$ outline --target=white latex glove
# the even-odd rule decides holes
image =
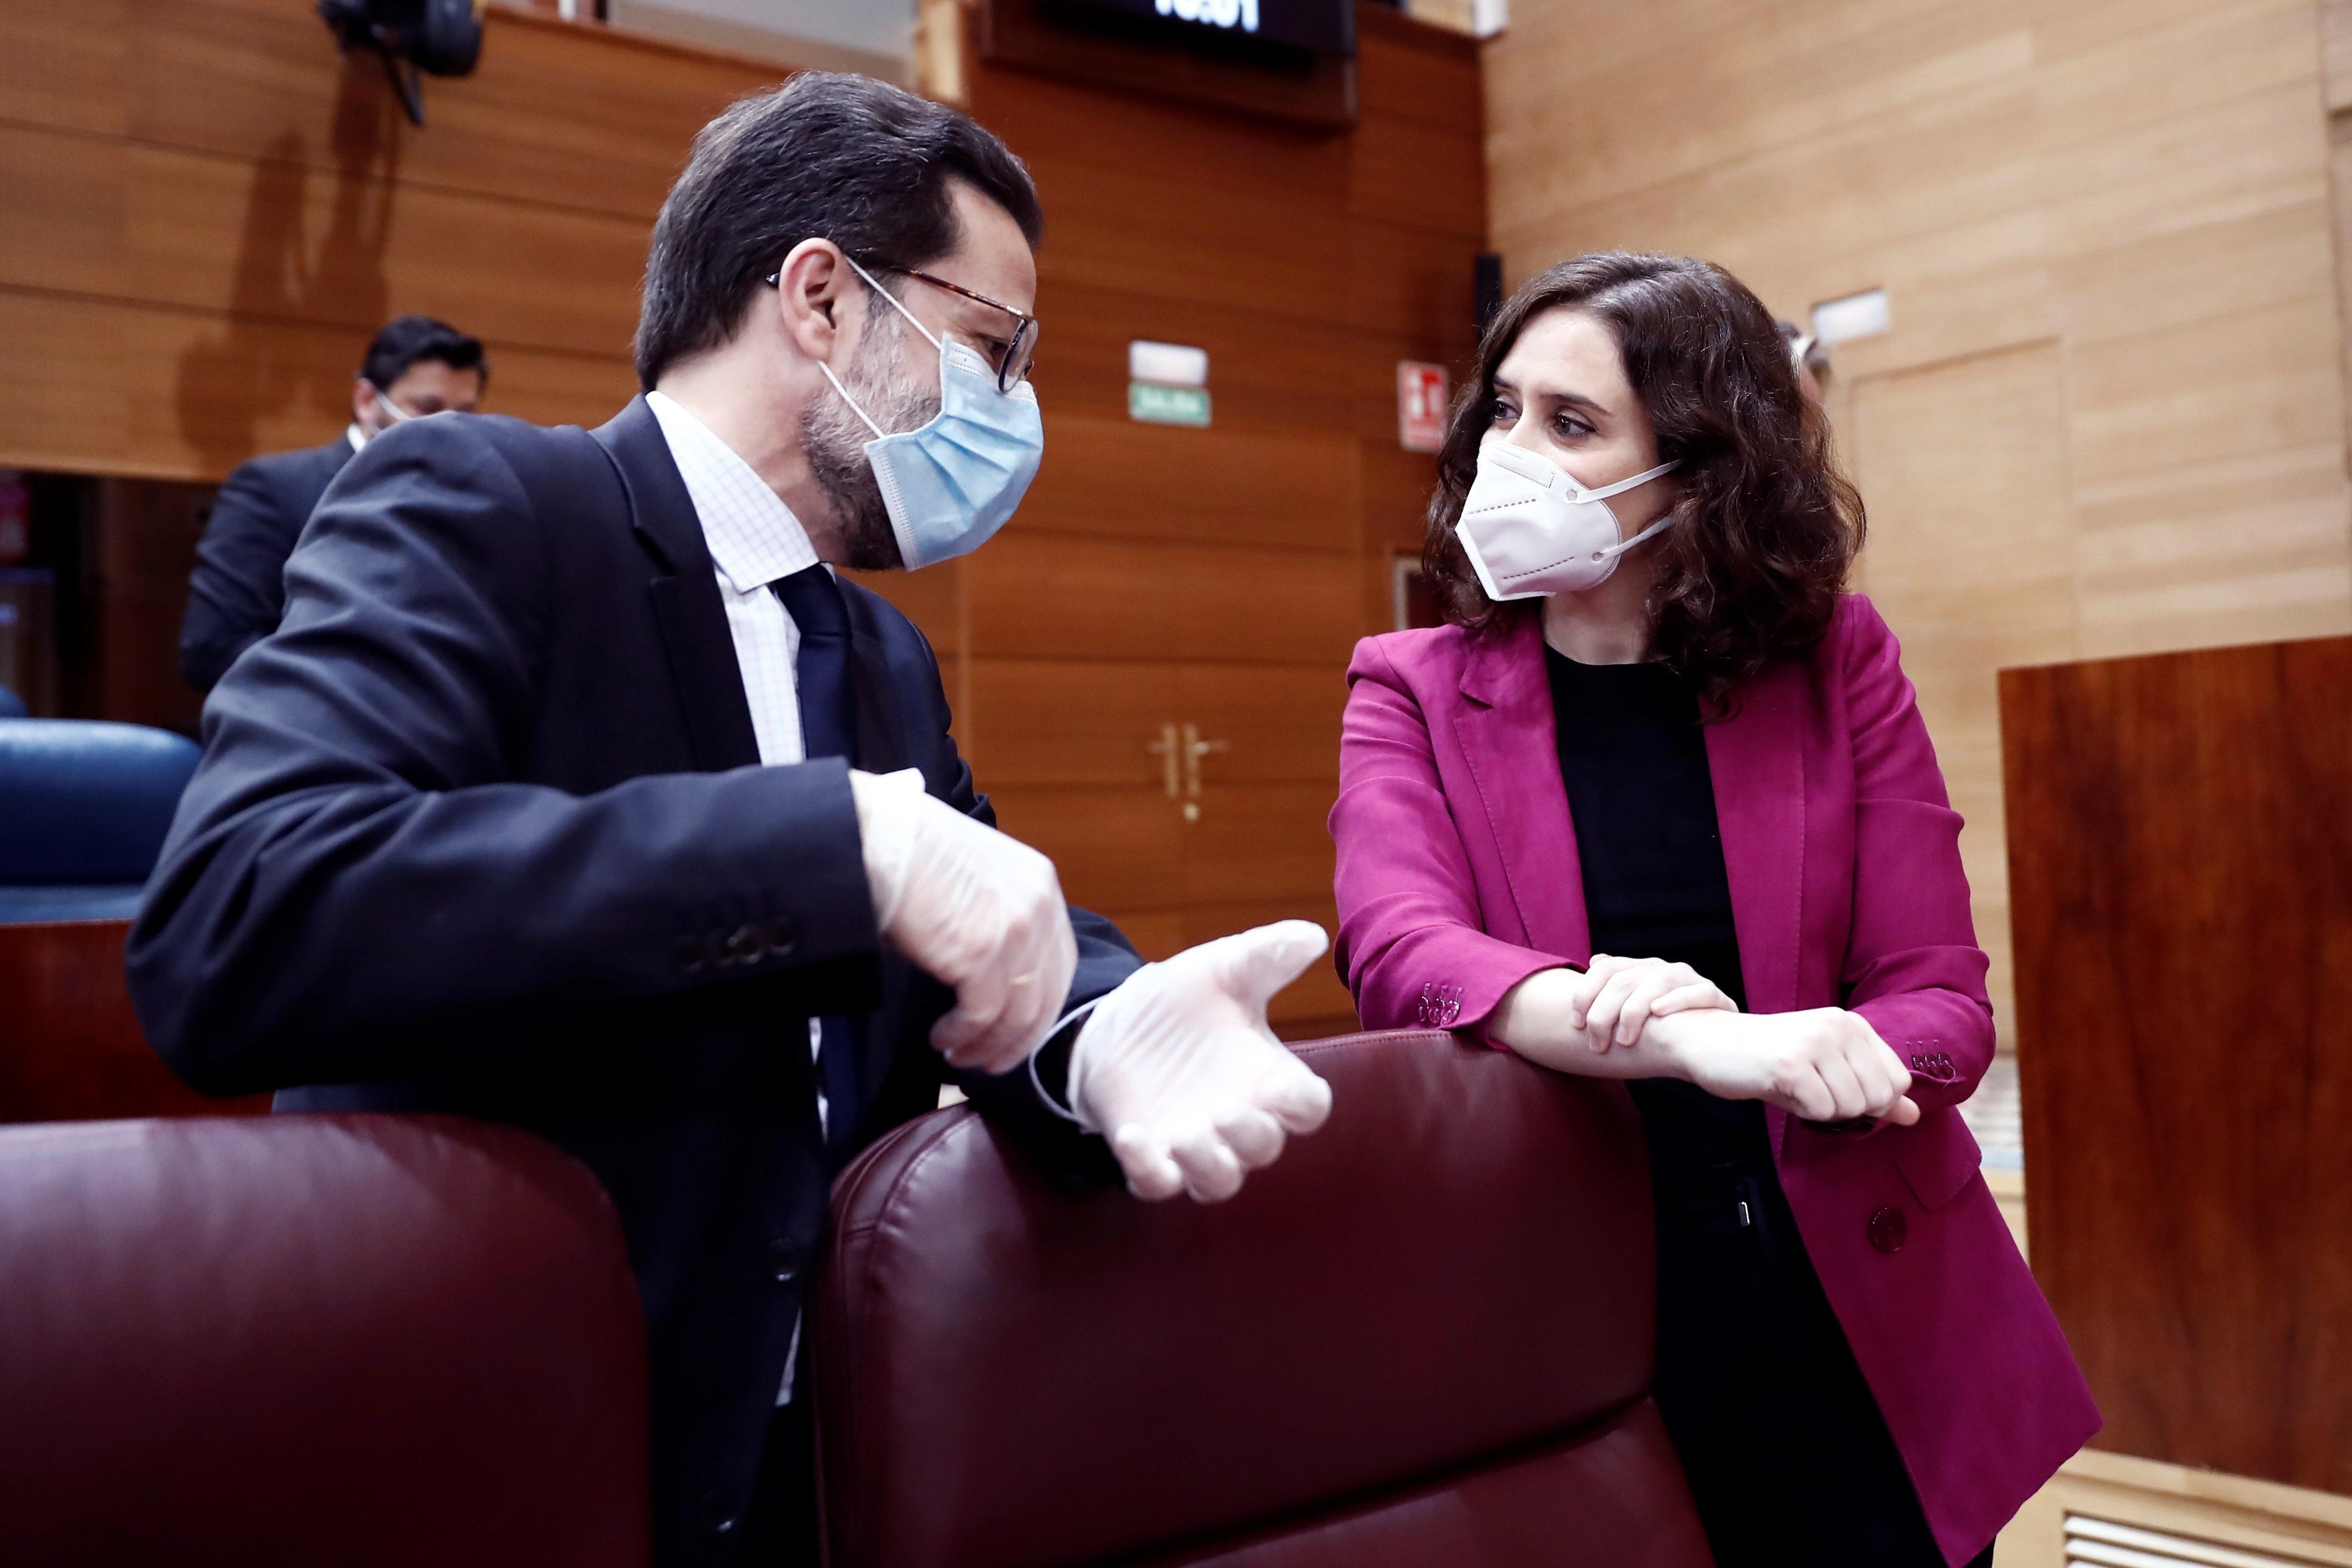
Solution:
[[[930,1042],[954,1066],[1001,1074],[1021,1064],[1059,1019],[1076,966],[1076,942],[1055,868],[1044,855],[927,795],[917,770],[883,775],[850,772],[871,896],[880,932],[900,953],[955,991],[957,1005],[932,1027]]]
[[[1136,1197],[1157,1202],[1183,1190],[1201,1202],[1221,1201],[1237,1192],[1247,1171],[1266,1166],[1279,1155],[1288,1134],[1310,1134],[1325,1121],[1330,1108],[1329,1087],[1276,1038],[1266,1021],[1267,1002],[1325,951],[1328,939],[1320,927],[1306,921],[1286,921],[1202,944],[1138,971],[1097,1004],[1075,1044],[1067,1079],[1071,1103],[1081,1123],[1105,1133]]]

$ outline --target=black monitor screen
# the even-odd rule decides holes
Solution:
[[[1126,17],[1173,43],[1204,40],[1221,36],[1238,42],[1245,40],[1343,56],[1354,53],[1352,0],[1063,0],[1054,10]]]

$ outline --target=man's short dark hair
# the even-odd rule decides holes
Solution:
[[[386,390],[418,362],[438,362],[455,370],[477,372],[487,385],[488,363],[481,342],[440,321],[418,313],[400,316],[383,325],[370,344],[360,374],[379,390]]]
[[[1004,208],[1034,247],[1042,236],[1042,210],[1027,170],[1002,142],[962,113],[888,84],[856,75],[809,71],[775,90],[734,103],[698,135],[689,164],[669,192],[656,225],[645,282],[635,361],[645,389],[681,358],[719,347],[732,338],[752,298],[796,244],[813,237],[831,239],[868,269],[920,266],[947,254],[960,242],[950,183],[960,178]]]

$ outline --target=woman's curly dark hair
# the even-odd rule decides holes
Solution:
[[[1866,530],[1862,499],[1835,467],[1826,417],[1803,396],[1776,319],[1746,287],[1719,268],[1693,258],[1602,251],[1560,263],[1527,282],[1499,310],[1479,344],[1475,376],[1456,400],[1429,510],[1423,564],[1449,620],[1479,635],[1499,632],[1540,607],[1538,600],[1497,604],[1486,596],[1454,531],[1495,415],[1495,371],[1531,321],[1554,309],[1586,310],[1608,328],[1618,344],[1631,387],[1649,413],[1662,460],[1675,460],[1680,499],[1655,545],[1653,648],[1698,691],[1706,712],[1729,713],[1737,689],[1779,658],[1809,651],[1825,634]]]

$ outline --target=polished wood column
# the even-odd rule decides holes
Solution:
[[[2352,638],[2336,638],[2003,671],[2000,694],[2032,1263],[2085,1368],[2108,1423],[2095,1445],[2130,1454],[2352,1494]]]

